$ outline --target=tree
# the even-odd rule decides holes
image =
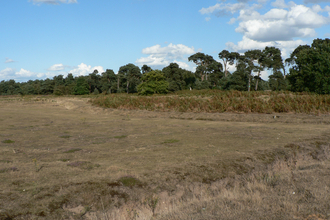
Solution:
[[[219,53],[219,58],[223,61],[224,67],[224,71],[225,77],[227,77],[228,73],[229,66],[227,65],[233,65],[235,61],[236,60],[240,57],[239,53],[235,52],[230,52],[226,50],[223,50],[223,51]]]
[[[221,88],[220,84],[220,80],[224,77],[223,68],[222,64],[216,61],[214,61],[208,66],[207,71],[209,75],[209,79],[210,85],[214,88]]]
[[[176,63],[170,63],[169,66],[163,68],[162,71],[166,79],[169,84],[168,90],[172,92],[180,90],[183,90],[185,87],[186,83],[184,79],[185,70],[179,67],[180,66]]]
[[[163,75],[162,71],[158,70],[154,70],[144,74],[142,77],[143,82],[139,85],[137,87],[138,93],[142,95],[162,94],[164,94],[168,93],[168,88],[169,84],[166,80],[165,76]]]
[[[192,61],[198,66],[196,69],[196,73],[200,76],[202,81],[207,80],[208,80],[208,74],[207,69],[208,71],[208,67],[212,62],[216,62],[215,61],[212,56],[208,55],[204,55],[206,54],[199,52],[195,54],[190,56],[188,59],[188,61]]]
[[[236,70],[230,77],[230,79],[228,83],[227,81],[225,87],[231,90],[246,91],[249,85],[248,82],[250,79],[250,71],[249,66],[247,62],[242,62],[242,59],[244,58],[240,58],[239,62],[238,62]]]
[[[85,77],[83,76],[79,76],[76,80],[76,85],[74,89],[74,94],[76,95],[80,95],[89,94],[89,86]]]
[[[100,82],[102,92],[106,91],[104,92],[111,94],[113,90],[114,91],[116,90],[117,82],[117,77],[112,69],[107,69],[104,73],[103,71]]]
[[[120,67],[118,74],[118,91],[119,89],[119,85],[122,85],[122,89],[124,86],[127,93],[127,94],[131,92],[132,93],[137,92],[137,88],[135,87],[140,84],[141,72],[139,67],[133,64],[129,63],[129,64]]]
[[[95,69],[92,73],[88,75],[87,80],[89,87],[89,92],[91,93],[95,91],[95,89],[100,90],[101,90],[100,80],[101,76],[98,74],[98,70]]]
[[[148,73],[148,72],[152,71],[152,68],[146,65],[143,65],[141,69],[142,70],[142,74]]]
[[[285,61],[292,65],[288,77],[292,91],[297,91],[299,92],[304,91],[313,92],[321,94],[330,94],[330,39],[326,38],[327,39],[315,39],[311,46],[306,45],[302,46],[298,46],[291,54],[290,58]]]
[[[276,71],[271,75],[269,77],[269,85],[271,90],[276,91],[286,90],[287,86],[286,80],[285,80],[283,75],[280,71]]]
[[[253,77],[252,72],[257,72],[257,76],[255,76],[256,82],[255,86],[256,84],[255,90],[259,89],[258,88],[258,81],[260,78],[260,72],[264,70],[265,66],[264,62],[264,55],[262,51],[260,50],[250,50],[245,52],[243,57],[242,58],[242,62],[246,62],[248,64],[247,67],[249,72],[248,85],[248,91],[250,91],[251,87],[251,78]]]

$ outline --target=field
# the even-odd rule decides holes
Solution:
[[[197,94],[187,97],[183,94],[168,96],[138,97],[122,96],[74,97],[32,96],[20,97],[8,96],[0,97],[0,219],[165,219],[330,219],[330,132],[329,97],[318,96],[319,102],[307,95],[302,100],[314,101],[314,105],[305,104],[301,111],[290,109],[286,111],[276,111],[263,102],[265,113],[259,113],[247,107],[237,109],[209,110],[200,107],[194,102],[195,107],[188,108],[181,104],[182,108],[161,105],[165,100],[188,99],[207,100],[211,104],[213,95]],[[158,99],[162,101],[147,105],[149,109],[142,106],[144,99]],[[289,94],[275,94],[285,101],[291,98],[300,99]],[[260,94],[261,99],[271,100],[271,94]],[[112,107],[114,97],[123,102]],[[140,105],[133,107],[140,99]],[[317,101],[321,107],[315,107]]]

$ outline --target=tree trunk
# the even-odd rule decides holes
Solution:
[[[250,92],[251,82],[251,74],[249,74],[248,88],[248,92]]]
[[[120,80],[119,82],[119,77],[118,75],[117,88],[117,93],[119,90],[119,84]]]
[[[260,70],[258,73],[258,76],[255,87],[255,91],[259,90],[258,89],[258,83],[260,75]]]
[[[286,79],[286,72],[284,66],[283,69],[284,79]]]
[[[129,94],[129,81],[127,79],[127,94]]]
[[[225,77],[227,77],[227,63],[223,60],[225,72]]]

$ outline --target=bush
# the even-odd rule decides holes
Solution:
[[[166,80],[165,76],[163,75],[161,71],[157,70],[155,70],[144,74],[142,77],[143,83],[139,84],[137,88],[139,94],[142,95],[162,94],[164,94],[168,93],[168,88],[169,84]]]

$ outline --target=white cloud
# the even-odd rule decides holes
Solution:
[[[291,52],[297,47],[300,45],[303,45],[307,43],[302,40],[282,41],[277,41],[261,42],[253,40],[243,35],[243,39],[236,44],[235,44],[231,42],[226,43],[226,45],[228,49],[233,51],[244,52],[248,50],[258,49],[263,50],[266,46],[271,47],[275,47],[280,49],[283,57],[288,57]]]
[[[177,63],[178,64],[180,68],[192,71],[193,72],[195,72],[196,68],[196,67],[197,66],[192,63],[188,63],[180,61],[174,60],[173,63]]]
[[[241,10],[238,18],[236,19],[240,20],[239,26],[236,28],[236,32],[241,33],[245,36],[253,40],[264,42],[275,41],[292,41],[293,39],[298,37],[303,38],[316,36],[315,28],[321,27],[330,23],[330,19],[317,13],[323,10],[319,7],[310,8],[303,5],[293,5],[288,10],[275,8],[262,15],[255,11],[251,12],[246,12],[245,10]]]
[[[217,3],[216,5],[208,7],[209,8],[202,8],[199,12],[202,14],[211,14],[216,13],[214,14],[218,16],[227,15],[229,11],[232,14],[240,10],[247,8],[248,5],[245,3],[242,2],[238,3],[233,3],[235,4],[230,3],[224,4],[226,3]]]
[[[37,74],[28,70],[23,69],[22,67],[20,71],[15,73],[16,76],[19,77],[23,78],[28,77],[29,77],[37,75]]]
[[[38,5],[43,4],[47,4],[58,5],[63,3],[67,4],[78,3],[77,0],[29,0],[29,2],[33,2],[31,3]]]
[[[11,79],[10,77],[15,74],[15,69],[10,68],[6,68],[6,69],[0,71],[0,79],[2,80]]]
[[[150,56],[146,57],[141,57],[134,62],[138,65],[142,65],[141,66],[145,64],[154,68],[161,68],[166,66],[175,61],[178,62],[176,63],[181,62],[181,66],[185,66],[183,61],[186,57],[185,56],[194,54],[196,52],[195,51],[194,47],[189,47],[182,44],[179,44],[175,45],[171,43],[167,46],[163,47],[160,46],[162,45],[156,45],[146,48],[142,49],[142,53]],[[188,67],[186,66],[189,69],[191,69],[188,64]]]
[[[304,0],[304,2],[305,4],[312,3],[312,4],[326,2],[330,2],[330,0]]]
[[[211,19],[211,17],[207,17],[206,16],[205,21],[210,21]]]
[[[14,60],[7,58],[6,57],[5,63],[9,63],[16,62]]]
[[[55,64],[53,65],[49,68],[47,69],[50,71],[60,71],[65,69],[67,67],[62,64]]]
[[[229,22],[228,23],[228,24],[232,24],[236,22],[236,18],[231,18]]]
[[[87,75],[94,72],[95,68],[100,73],[104,72],[104,68],[101,66],[97,66],[93,67],[90,65],[86,65],[88,64],[81,63],[81,64],[76,67],[78,68],[73,69],[70,71],[68,72],[71,73],[75,76],[80,76]]]
[[[289,7],[285,2],[284,0],[276,0],[276,1],[271,3],[272,6],[278,8],[288,8]]]
[[[213,14],[219,16],[227,14],[233,14],[238,12],[238,15],[231,18],[228,24],[233,24],[238,22],[238,26],[236,27],[235,31],[242,34],[242,40],[236,43],[228,42],[226,45],[229,50],[236,51],[242,53],[247,50],[258,49],[263,49],[267,46],[273,46],[280,49],[283,57],[287,57],[296,47],[307,43],[300,39],[313,37],[317,36],[315,29],[330,24],[330,6],[326,6],[323,8],[319,5],[313,5],[309,7],[304,5],[298,5],[292,1],[288,2],[284,0],[276,0],[270,4],[274,7],[266,11],[262,10],[262,14],[258,11],[264,2],[256,1],[259,2],[255,4],[246,1],[245,3],[242,1],[234,4],[230,3],[218,3],[208,8],[202,8],[200,11],[201,14]],[[311,3],[322,2],[326,2],[323,0],[305,0]],[[328,16],[325,15],[326,12]]]

